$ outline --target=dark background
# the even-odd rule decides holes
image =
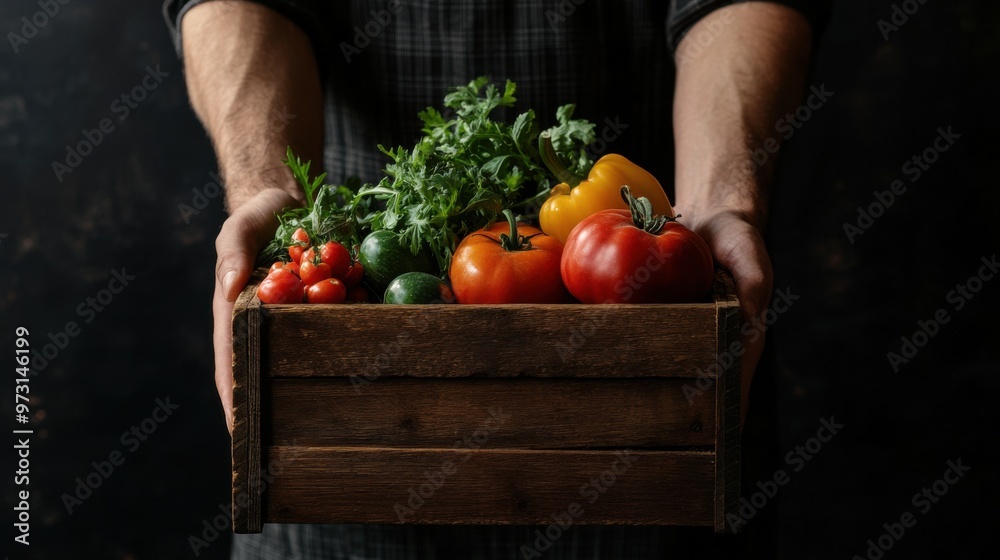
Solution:
[[[980,259],[997,253],[996,110],[999,6],[986,2],[929,0],[886,42],[876,24],[893,13],[890,2],[840,1],[818,50],[810,83],[835,92],[786,144],[774,194],[769,235],[778,286],[801,297],[769,330],[771,352],[755,379],[753,408],[744,436],[744,496],[781,467],[791,478],[734,539],[691,530],[705,550],[742,549],[759,558],[847,558],[860,554],[906,511],[915,511],[910,497],[941,477],[952,459],[972,468],[884,557],[889,558],[957,558],[984,552],[998,517],[992,506],[998,496],[995,409],[1000,359],[996,350],[999,280],[992,280],[960,311],[945,300],[949,291],[976,273]],[[215,236],[224,217],[221,196],[186,221],[178,205],[193,203],[216,169],[209,142],[188,106],[182,74],[156,3],[109,0],[100,3],[70,2],[15,54],[6,41],[0,49],[0,182],[4,196],[0,216],[0,308],[4,346],[12,347],[14,326],[27,326],[36,349],[74,320],[82,329],[31,381],[33,417],[31,554],[13,544],[12,558],[119,558],[187,558],[193,556],[187,541],[228,502],[228,441],[211,376],[210,309]],[[909,363],[894,372],[885,357],[941,307],[952,318]],[[116,128],[59,183],[50,164],[107,116]],[[899,178],[908,188],[865,234],[850,243],[842,227]],[[900,170],[904,162],[932,144],[938,127],[950,127],[962,137],[914,183]],[[117,449],[126,460],[69,515],[60,498]],[[830,415],[845,426],[801,471],[792,473],[784,455],[809,439]],[[87,325],[75,308],[107,286],[112,271],[124,268],[136,279]],[[133,452],[120,442],[121,436],[167,397],[180,407]],[[142,81],[148,64],[170,74],[122,122],[110,104]],[[22,18],[39,10],[34,1],[16,0],[0,6],[0,30],[20,32]],[[224,533],[200,557],[226,558],[230,539]],[[3,391],[3,411],[13,410],[12,390]],[[12,504],[12,482],[5,474],[4,496]]]

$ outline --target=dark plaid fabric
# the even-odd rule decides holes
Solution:
[[[299,24],[312,37],[324,76],[326,121],[325,168],[336,183],[352,175],[375,183],[388,160],[376,146],[412,146],[421,131],[417,114],[429,105],[440,106],[448,89],[485,74],[501,85],[508,78],[518,84],[519,109],[534,108],[542,125],[553,125],[557,106],[576,102],[578,115],[598,123],[597,132],[614,152],[629,154],[629,158],[651,171],[669,190],[673,169],[671,109],[674,65],[671,51],[689,27],[711,10],[734,2],[727,0],[360,0],[350,1],[258,0]],[[167,0],[163,11],[179,48],[179,20],[187,9],[206,0]],[[823,1],[802,1],[802,9],[812,15]]]
[[[576,102],[578,115],[595,121],[600,141],[593,149],[624,153],[657,176],[669,190],[673,169],[671,112],[674,62],[671,54],[682,36],[700,17],[732,1],[692,0],[398,0],[311,1],[297,0],[257,0],[299,24],[308,34],[316,50],[325,86],[326,122],[325,168],[336,183],[352,175],[374,183],[387,160],[376,148],[378,144],[411,146],[421,133],[417,113],[429,105],[439,106],[448,89],[485,74],[501,85],[508,78],[518,84],[519,109],[534,108],[542,125],[552,125],[558,105]],[[520,547],[534,547],[536,527],[453,527],[346,525],[267,525],[261,535],[235,535],[233,558],[243,560],[266,558],[304,559],[496,559],[533,558]],[[540,554],[547,559],[619,558],[631,560],[662,557],[661,543],[674,533],[664,529],[636,527],[573,527]],[[163,9],[179,51],[179,23],[186,10],[205,0],[168,0]],[[815,16],[815,2],[802,2],[808,15]]]
[[[554,540],[541,539],[536,531],[545,531],[545,527],[449,526],[310,525],[265,525],[263,533],[256,535],[234,535],[232,560],[259,560],[264,559],[315,560],[521,560],[535,558],[551,560],[617,559],[626,560],[648,560],[666,558],[659,545],[669,529],[642,527],[571,527]]]

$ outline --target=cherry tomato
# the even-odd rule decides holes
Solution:
[[[297,245],[291,245],[288,249],[289,255],[293,262],[298,263],[301,261],[301,258],[305,251],[305,247],[295,244]]]
[[[363,286],[357,286],[348,290],[346,301],[349,303],[369,303],[369,298],[368,292]]]
[[[323,262],[315,263],[304,258],[300,266],[299,275],[303,282],[307,285],[311,285],[331,277],[330,266]]]
[[[270,267],[269,273],[277,269],[282,268],[286,269],[290,271],[297,276],[299,275],[299,264],[295,262],[289,262],[277,261]]]
[[[280,268],[268,274],[258,287],[257,296],[262,303],[271,304],[301,303],[303,299],[304,285],[294,274],[285,268]]]
[[[296,242],[304,246],[308,247],[311,243],[308,235],[303,228],[299,227],[292,235],[292,239]]]
[[[635,199],[623,185],[622,193],[631,210],[608,209],[600,211],[581,221],[570,233],[564,248],[561,264],[562,277],[569,291],[583,303],[684,303],[702,301],[708,297],[713,283],[713,257],[707,244],[697,234],[671,218],[653,215],[652,205],[645,198]]]
[[[344,303],[347,295],[347,291],[342,282],[334,278],[327,278],[309,286],[306,294],[306,298],[309,303],[319,304],[323,303],[328,304],[335,304]]]
[[[346,286],[350,289],[356,288],[360,285],[364,275],[364,266],[359,262],[354,262],[350,267],[342,278]]]
[[[330,266],[332,278],[344,279],[351,265],[351,257],[347,248],[343,244],[331,241],[324,244],[320,249],[320,256],[322,261]]]

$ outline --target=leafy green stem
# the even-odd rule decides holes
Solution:
[[[555,151],[552,141],[551,136],[548,132],[544,132],[539,135],[539,153],[542,161],[552,174],[559,182],[568,184],[570,187],[574,187],[580,183],[584,177],[574,174],[560,161],[558,156]]]

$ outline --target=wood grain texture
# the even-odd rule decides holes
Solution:
[[[368,379],[397,376],[428,377],[518,377],[693,377],[713,361],[717,348],[715,307],[714,303],[674,305],[381,305],[356,306],[269,305],[265,333],[267,344],[262,357],[265,377],[362,376]]]
[[[714,453],[687,451],[632,451],[623,459],[613,451],[575,451],[348,448],[268,448],[267,455],[288,457],[268,483],[265,507],[267,522],[345,523],[512,524],[548,524],[576,503],[583,512],[574,522],[580,524],[714,525]],[[435,489],[427,475],[441,483]]]
[[[261,461],[260,416],[260,365],[261,325],[262,319],[260,302],[256,297],[256,284],[262,279],[259,272],[254,275],[248,287],[240,294],[234,307],[233,320],[233,405],[234,423],[232,437],[233,484],[232,523],[234,532],[239,533],[261,532],[262,528]]]
[[[243,320],[247,340],[234,336],[236,427],[234,431],[234,528],[237,532],[260,531],[262,522],[375,523],[545,524],[576,502],[586,514],[575,523],[697,525],[725,531],[725,514],[737,511],[739,496],[739,360],[718,361],[739,337],[740,313],[731,278],[720,270],[712,303],[679,305],[553,306],[260,306],[252,281],[238,303],[233,321]],[[584,485],[610,476],[616,449],[624,448],[639,458],[591,505]],[[409,489],[421,489],[428,475],[444,482],[414,508]],[[715,387],[698,392],[685,391],[699,374],[707,374]],[[498,427],[489,423],[491,408],[501,409],[492,418],[508,416]],[[449,460],[455,471],[443,469]]]
[[[280,378],[263,380],[263,408],[268,411],[262,427],[265,445],[337,446],[420,447],[451,447],[458,439],[482,429],[490,429],[490,447],[552,449],[644,447],[715,446],[715,391],[700,392],[689,404],[682,387],[691,380],[663,378],[611,379],[518,378],[510,379],[385,378],[366,385],[356,385],[344,378]]]
[[[718,311],[718,360],[719,374],[716,380],[715,392],[716,406],[716,482],[716,504],[715,529],[719,534],[726,531],[726,515],[737,513],[741,493],[740,472],[741,455],[740,442],[741,371],[740,360],[733,351],[735,344],[742,345],[741,333],[742,315],[732,278],[726,273],[719,271],[716,278],[715,300]]]

